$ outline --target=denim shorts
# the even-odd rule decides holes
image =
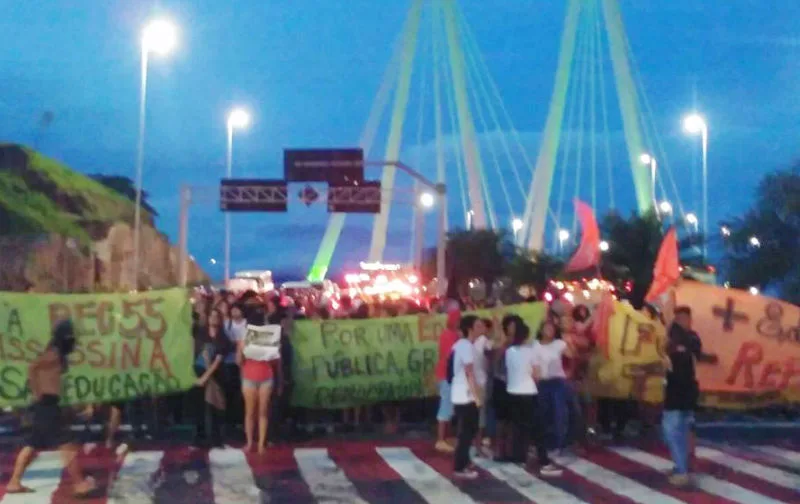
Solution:
[[[242,379],[242,388],[253,388],[257,389],[264,386],[272,387],[274,379],[270,378],[265,380],[259,381],[254,380]]]
[[[452,420],[454,411],[451,395],[451,384],[445,380],[439,381],[439,398],[440,396],[439,406],[437,414],[437,421],[444,422]]]

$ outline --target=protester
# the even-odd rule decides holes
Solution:
[[[62,376],[66,373],[68,366],[67,359],[74,349],[76,342],[72,323],[64,320],[54,328],[51,340],[44,352],[29,365],[28,382],[35,402],[31,408],[31,429],[24,446],[17,457],[13,471],[5,490],[9,494],[30,493],[34,491],[20,483],[25,471],[40,451],[58,448],[66,471],[72,482],[73,497],[82,498],[90,496],[97,486],[91,478],[84,478],[82,470],[77,458],[78,444],[74,442],[67,427],[59,401],[62,388]]]
[[[232,428],[241,422],[243,414],[243,402],[241,394],[241,370],[236,361],[237,350],[239,342],[244,339],[247,331],[247,321],[244,315],[244,307],[239,304],[231,304],[229,311],[229,316],[225,321],[225,335],[230,345],[229,351],[224,360],[225,394],[228,400],[226,424]]]
[[[677,486],[687,486],[690,482],[690,462],[694,449],[694,415],[699,397],[699,387],[695,373],[695,361],[703,363],[717,363],[717,355],[705,354],[702,350],[702,343],[697,333],[692,330],[692,312],[689,306],[680,306],[675,309],[666,344],[666,354],[669,358],[662,421],[665,442],[675,465],[673,472],[668,479],[670,483]]]
[[[569,424],[569,413],[568,404],[570,393],[563,364],[563,357],[571,357],[575,354],[562,338],[560,327],[551,320],[545,320],[537,334],[537,340],[532,347],[540,367],[540,378],[538,384],[543,417],[547,423],[553,427],[553,437],[550,444],[556,451],[562,451],[566,446],[566,437]]]
[[[499,340],[493,348],[491,356],[492,379],[491,394],[492,409],[494,413],[495,424],[494,443],[493,448],[495,459],[499,461],[510,459],[513,445],[510,426],[510,402],[507,387],[507,371],[505,359],[507,350],[514,337],[517,328],[524,323],[518,315],[506,315],[502,320]]]
[[[505,461],[527,465],[528,449],[532,435],[536,451],[540,475],[545,476],[558,476],[562,471],[552,464],[548,456],[544,440],[543,426],[537,398],[538,391],[536,381],[541,373],[542,363],[538,353],[527,341],[530,335],[530,328],[521,321],[514,324],[515,331],[510,345],[506,351],[505,359],[507,371],[507,388],[511,420],[511,426],[513,445],[511,456]]]
[[[571,440],[587,447],[588,443],[587,435],[588,429],[594,426],[595,422],[596,412],[590,392],[589,373],[589,365],[595,346],[592,325],[592,314],[585,305],[578,305],[573,308],[570,319],[571,327],[565,331],[565,337],[574,351],[573,356],[565,361],[565,369],[570,387],[569,396],[571,436]]]
[[[489,363],[488,358],[488,354],[491,349],[491,341],[488,336],[492,327],[492,322],[487,319],[481,319],[476,325],[479,329],[478,336],[473,343],[475,356],[474,368],[476,381],[481,392],[481,396],[485,399],[487,397],[487,380]],[[479,431],[476,440],[476,449],[482,454],[483,439],[486,428],[488,402],[486,399],[479,411]]]
[[[439,385],[439,405],[437,415],[437,439],[435,445],[437,451],[445,453],[452,453],[454,449],[446,439],[448,427],[453,417],[453,405],[451,397],[451,385],[447,379],[447,369],[449,356],[453,347],[459,339],[459,324],[461,317],[460,311],[452,308],[447,314],[446,326],[439,337],[438,352],[438,360],[435,370],[435,375]]]
[[[269,418],[269,407],[273,389],[275,372],[272,361],[280,359],[279,348],[265,348],[252,344],[245,339],[239,342],[237,353],[237,360],[240,364],[242,371],[242,393],[245,405],[244,422],[245,438],[246,442],[245,451],[252,451],[254,444],[256,421],[258,429],[258,440],[257,449],[259,454],[264,454],[266,450]],[[255,315],[249,322],[263,322],[281,322],[275,299],[268,301],[266,321],[256,310]],[[282,366],[276,366],[277,370],[282,370]]]
[[[195,386],[202,391],[203,400],[195,406],[196,424],[195,445],[202,445],[209,441],[211,446],[222,447],[222,426],[227,403],[224,388],[224,375],[223,360],[230,351],[228,342],[223,333],[223,314],[215,309],[209,317],[206,340],[202,341],[195,364],[196,373],[198,377]]]
[[[474,341],[484,329],[480,319],[470,314],[462,318],[460,323],[461,339],[452,347],[452,370],[451,399],[454,406],[458,424],[457,444],[454,457],[454,477],[468,479],[475,479],[479,475],[471,466],[469,450],[473,443],[479,427],[479,410],[482,405],[481,391],[476,380],[474,365]]]

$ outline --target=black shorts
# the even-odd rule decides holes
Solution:
[[[25,444],[37,450],[49,450],[57,448],[71,441],[70,431],[68,430],[69,420],[60,407],[58,397],[54,396],[45,396],[31,406],[30,411],[31,426]]]
[[[506,382],[498,379],[494,379],[492,385],[492,403],[495,413],[495,417],[497,421],[505,422],[510,420],[510,414],[509,395],[507,391],[507,386]]]

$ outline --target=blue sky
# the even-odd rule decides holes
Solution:
[[[128,1],[118,0],[28,1],[0,0],[0,33],[4,34],[0,52],[0,140],[31,144],[42,112],[54,111],[55,120],[40,142],[40,150],[85,173],[133,174],[138,104],[139,55],[138,34],[145,19],[164,12],[181,25],[180,48],[173,56],[150,65],[145,183],[160,214],[159,226],[172,237],[176,236],[179,184],[192,184],[205,196],[192,209],[190,250],[212,275],[222,272],[208,261],[222,256],[223,219],[217,210],[215,186],[224,171],[226,110],[233,104],[245,104],[255,113],[252,127],[235,138],[235,170],[236,176],[280,178],[283,147],[353,146],[358,142],[408,6],[409,1],[347,0]],[[709,169],[711,223],[741,211],[749,204],[755,184],[766,171],[786,165],[797,156],[800,102],[800,4],[795,0],[747,1],[619,0],[645,90],[653,107],[653,123],[663,140],[686,209],[698,209],[695,156],[697,143],[680,132],[680,116],[692,107],[694,88],[699,109],[707,116],[711,129]],[[461,0],[460,4],[527,152],[535,159],[551,95],[565,2],[521,0]],[[302,272],[309,266],[328,221],[323,206],[305,210],[298,202],[287,215],[235,215],[234,268],[269,268]],[[426,108],[421,136],[412,125],[407,127],[401,158],[420,163],[421,170],[433,176],[432,112]],[[361,217],[350,219],[333,266],[358,263],[369,246],[371,218]],[[398,208],[393,214],[386,256],[403,261],[409,258],[409,209]],[[612,172],[617,206],[627,212],[633,204],[630,170],[622,164]],[[623,151],[619,113],[611,111],[610,140],[615,156]],[[407,124],[418,123],[419,70],[413,79]],[[489,179],[501,223],[509,220],[495,176]],[[485,131],[478,125],[482,147],[509,132]],[[449,209],[452,222],[461,219],[461,204],[453,198]],[[376,140],[380,146],[387,128],[384,120]],[[432,245],[435,232],[431,221],[427,238]],[[599,197],[600,212],[609,202]]]

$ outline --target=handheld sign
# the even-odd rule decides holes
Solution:
[[[280,358],[279,347],[282,327],[280,325],[274,324],[261,326],[253,325],[248,325],[244,343],[243,353],[246,358],[251,360],[266,361],[275,360]]]

